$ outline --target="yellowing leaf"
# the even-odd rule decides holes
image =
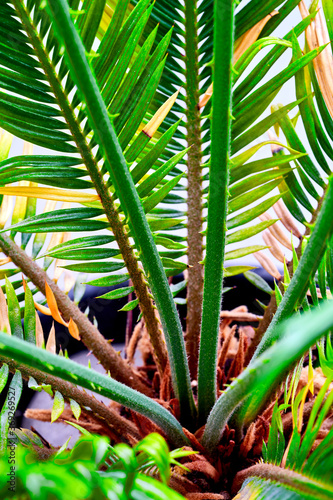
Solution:
[[[17,196],[16,199],[12,216],[12,222],[11,220],[12,225],[13,225],[22,221],[25,217],[27,205],[28,198],[23,196]],[[19,181],[18,185],[18,189],[21,187],[29,187],[30,183],[27,181],[22,180],[24,181]]]
[[[34,197],[41,199],[70,202],[83,203],[95,201],[99,201],[99,196],[94,194],[84,193],[78,191],[57,189],[40,187],[36,187],[6,186],[0,186],[0,194],[15,196]]]
[[[58,232],[54,232],[56,233],[53,233],[50,241],[47,247],[47,251],[46,253],[54,247],[62,243],[63,241],[64,233]]]
[[[23,155],[32,155],[33,153],[33,144],[32,144],[28,142],[24,141],[23,146]]]
[[[68,292],[72,289],[75,284],[76,280],[74,276],[74,273],[70,271],[65,269],[64,272],[64,290],[63,288],[64,293],[68,294]]]
[[[256,41],[260,34],[260,33],[269,20],[275,15],[278,14],[278,11],[274,11],[268,15],[260,21],[237,40],[235,44],[234,59],[234,63],[236,63],[243,53]],[[207,103],[211,97],[213,92],[213,84],[210,85],[200,100],[198,105],[199,109],[203,108]]]
[[[80,340],[79,330],[76,324],[71,317],[68,324],[68,329],[71,336],[77,340]]]
[[[254,267],[252,266],[228,266],[228,267],[224,269],[224,276],[225,278],[233,276],[244,273],[250,270],[254,269]]]
[[[12,197],[8,196],[4,196],[2,202],[1,206],[0,219],[0,226],[1,230],[4,227],[12,212],[12,207],[13,201]]]
[[[35,308],[40,312],[45,315],[50,316],[52,315],[50,309],[47,307],[34,301]]]
[[[200,100],[198,105],[199,109],[202,109],[207,103],[210,99],[212,95],[213,91],[213,85],[212,82]]]
[[[55,421],[60,417],[63,412],[65,407],[63,395],[58,391],[55,392],[55,393],[52,411],[51,414],[51,424]]]
[[[7,159],[9,153],[13,138],[13,135],[6,131],[2,129],[0,129],[0,161]]]
[[[10,262],[11,262],[11,258],[9,257],[5,257],[7,258],[0,259],[0,267]]]
[[[310,348],[309,351],[309,356],[308,375],[308,382],[311,382],[309,386],[309,390],[313,396],[314,392],[314,373],[312,359],[312,348]]]
[[[61,315],[55,298],[51,288],[48,284],[49,283],[45,282],[45,294],[48,305],[49,306],[52,317],[58,322],[64,325],[64,326],[68,326],[68,325]]]
[[[328,109],[333,118],[333,63],[329,37],[323,17],[319,9],[316,16],[306,30],[306,38],[310,51],[323,45],[328,44],[313,61],[313,65],[318,81],[319,86]],[[304,1],[302,0],[299,4],[299,9],[303,19],[309,15],[309,12]]]
[[[70,399],[70,407],[74,416],[77,419],[75,420],[79,420],[81,412],[81,408],[80,406],[77,402],[72,399]]]
[[[287,149],[292,154],[301,154],[300,152],[272,138],[270,140],[262,142],[253,146],[237,156],[230,159],[230,167],[233,168],[238,167],[242,165],[250,159],[256,153],[263,147],[267,145],[271,145],[273,144],[277,145],[281,148]]]
[[[36,310],[36,346],[41,348],[44,344],[44,336],[42,327],[40,319],[38,314]],[[35,305],[36,307],[36,302]]]
[[[53,233],[48,249],[49,250],[55,246],[59,245],[59,244],[67,242],[69,239],[70,233],[66,232],[62,233]],[[55,262],[54,272],[53,279],[55,283],[57,283],[60,277],[65,271],[66,270],[62,267],[65,263],[65,261],[61,259],[56,259]],[[63,204],[62,208],[70,208],[70,204]],[[58,239],[52,239],[54,235],[58,235]]]
[[[1,287],[0,288],[0,331],[2,331],[7,332],[10,336],[11,332],[9,322],[8,313],[8,309],[6,299],[3,291]]]
[[[298,417],[298,423],[297,428],[298,426],[298,432],[300,433],[302,429],[303,423],[303,415],[305,402],[307,395],[308,392],[310,388],[313,384],[313,378],[311,378],[308,382],[304,390],[299,408]]]
[[[149,122],[142,130],[143,133],[152,138],[155,133],[161,124],[164,120],[174,104],[178,96],[180,90],[178,90],[160,107],[153,117]]]
[[[52,324],[51,330],[50,330],[46,346],[46,350],[53,353],[54,354],[56,354],[56,345],[55,334],[54,321]]]
[[[79,329],[71,317],[68,323],[67,323],[62,316],[60,312],[54,295],[51,288],[47,282],[45,282],[45,294],[46,298],[49,308],[35,302],[35,307],[42,313],[53,317],[54,320],[68,328],[69,332],[73,338],[80,341]]]
[[[241,56],[258,38],[262,30],[270,19],[274,16],[279,12],[274,10],[273,12],[266,16],[261,20],[254,26],[240,37],[235,44],[234,59],[234,63],[238,61]]]
[[[51,211],[55,210],[57,204],[57,200],[48,200],[45,205],[44,210],[43,208],[43,213],[51,212]]]

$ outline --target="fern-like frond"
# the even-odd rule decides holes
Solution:
[[[0,120],[1,125],[18,136],[36,144],[70,154],[74,159],[70,167],[76,166],[78,155],[80,159],[78,170],[85,173],[76,181],[89,181],[79,189],[93,187],[93,193],[80,196],[76,191],[56,188],[56,192],[48,188],[35,187],[37,195],[43,191],[43,196],[71,196],[78,201],[104,213],[104,220],[96,219],[97,211],[90,222],[84,218],[85,209],[74,217],[75,226],[95,226],[95,231],[109,226],[115,238],[112,254],[121,254],[121,261],[105,260],[105,251],[96,249],[94,261],[68,265],[74,271],[109,272],[127,267],[156,355],[156,362],[162,377],[167,361],[166,348],[147,282],[153,289],[164,328],[169,320],[174,325],[164,329],[169,350],[174,351],[175,359],[180,355],[183,359],[178,365],[180,371],[177,376],[171,355],[172,375],[187,380],[183,401],[194,410],[179,319],[175,328],[176,311],[162,266],[166,268],[167,276],[178,273],[187,266],[176,259],[183,255],[182,249],[176,254],[166,251],[160,260],[151,234],[172,226],[182,227],[179,221],[179,212],[161,210],[158,205],[178,182],[183,174],[173,170],[181,155],[163,165],[154,166],[161,153],[161,145],[157,143],[149,159],[141,169],[136,171],[136,190],[127,167],[133,165],[149,140],[150,128],[137,132],[146,115],[150,101],[157,88],[165,62],[166,52],[171,32],[167,33],[156,47],[151,51],[156,29],[141,47],[137,47],[150,14],[151,6],[149,0],[142,0],[130,14],[120,30],[115,16],[96,50],[90,48],[99,27],[95,20],[102,17],[104,2],[98,3],[94,17],[88,8],[79,12],[72,10],[70,20],[67,13],[68,6],[65,1],[61,7],[67,26],[65,39],[66,49],[59,45],[59,25],[52,6],[47,10],[37,2],[7,1],[1,8],[13,22],[12,30],[24,33],[24,47],[35,56],[31,62],[34,80],[43,82],[45,94],[26,95],[18,84],[11,89],[22,105],[4,103],[5,117]],[[16,69],[28,87],[24,51],[13,50],[17,62]],[[154,115],[152,129],[156,129],[173,103],[172,100]],[[67,54],[74,46],[80,60],[81,73]],[[178,338],[179,348],[169,342],[168,332]],[[117,156],[121,164],[121,173],[115,169],[113,154]],[[118,11],[121,26],[125,12],[120,2]],[[67,222],[59,221],[59,231],[68,231]],[[152,252],[149,258],[144,254],[143,247],[148,244]],[[25,109],[33,98],[33,115]],[[12,71],[10,63],[3,62],[4,72]],[[46,177],[59,184],[50,170]],[[175,391],[182,390],[179,382],[174,381]],[[150,228],[141,208],[149,215]],[[138,265],[141,259],[146,277]],[[41,222],[38,218],[31,221],[33,225]],[[159,269],[160,277],[150,271]],[[50,218],[44,226],[52,227]],[[163,300],[158,299],[161,293],[166,294]],[[75,172],[69,168],[68,172],[76,176]],[[69,31],[72,42],[68,43]],[[160,289],[161,279],[165,286]],[[34,124],[28,125],[30,117]],[[70,212],[64,212],[62,219]],[[129,161],[125,163],[127,152]],[[137,53],[133,62],[135,48]]]
[[[302,23],[306,23],[306,43],[303,52],[296,38],[297,33],[290,33],[288,38],[292,41],[293,49],[293,59],[299,58],[303,54],[307,54],[316,47],[322,45],[323,49],[318,56],[298,72],[295,78],[296,86],[296,95],[299,102],[299,113],[293,118],[286,115],[279,117],[276,130],[282,132],[288,145],[305,154],[307,147],[304,140],[297,129],[297,122],[302,121],[310,148],[311,154],[303,156],[293,162],[295,169],[286,176],[279,188],[282,193],[282,201],[273,208],[287,230],[299,238],[308,236],[315,221],[325,193],[327,189],[327,183],[326,178],[331,174],[332,146],[332,124],[330,94],[328,89],[332,87],[332,70],[333,66],[330,42],[324,17],[321,12],[314,8],[314,3],[308,11],[304,2],[300,2],[300,9],[303,19]],[[318,270],[315,280],[322,296],[326,297],[331,288],[330,261],[330,253],[328,249]],[[315,304],[318,300],[315,283],[310,286],[312,298]],[[275,239],[275,245],[280,247],[280,252],[284,253],[287,245]],[[283,105],[272,106],[272,115],[283,109]],[[275,150],[272,155],[283,156],[284,152]],[[300,245],[298,251],[298,258],[301,253]],[[326,23],[330,25],[329,16]],[[268,61],[262,61],[263,65]]]
[[[7,185],[23,179],[61,188],[84,189],[94,187],[88,176],[87,168],[83,168],[83,164],[96,161],[91,151],[95,144],[93,136],[89,141],[89,145],[83,146],[86,136],[90,134],[90,128],[83,110],[79,110],[76,119],[73,108],[78,107],[78,95],[74,95],[71,106],[67,101],[67,113],[71,114],[72,136],[58,136],[58,143],[51,130],[67,130],[69,117],[56,119],[52,116],[64,115],[64,104],[70,91],[74,89],[63,59],[56,49],[56,42],[51,30],[48,35],[45,47],[35,47],[36,51],[43,55],[51,72],[54,63],[60,66],[57,81],[53,81],[53,93],[56,86],[58,94],[52,99],[59,105],[58,109],[25,99],[20,96],[20,87],[16,88],[17,95],[14,100],[11,95],[3,94],[2,125],[19,136],[37,144],[53,149],[66,152],[80,151],[81,157],[40,156],[31,158],[18,157],[3,164],[4,182]],[[130,64],[134,51],[138,46],[138,41],[149,16],[148,2],[142,2],[132,13],[126,21],[121,31],[115,35],[114,28],[117,18],[111,24],[96,53],[96,57],[92,59],[92,64],[106,104],[114,121],[123,150],[133,138],[133,142],[126,156],[132,165],[149,140],[149,133],[143,132],[136,136],[136,131],[147,112],[147,105],[156,89],[168,43],[169,33],[163,40],[161,44],[150,54],[152,43],[156,33],[156,29],[140,50],[134,62]],[[180,158],[176,157],[167,166],[141,195],[147,212],[151,212],[151,217],[163,218],[155,208],[179,181],[179,177],[173,178],[177,174],[172,172],[168,185],[167,176]],[[142,159],[135,171],[137,184],[141,183],[144,176],[156,165],[166,140],[170,140],[175,130],[174,126],[143,164]],[[46,15],[38,7],[30,24],[28,11],[24,14],[29,36],[34,35],[36,43],[41,42],[37,37],[43,34],[34,24],[42,18],[41,27],[48,22]],[[92,22],[88,13],[77,15],[76,23],[83,33],[83,42],[88,31],[91,39],[94,32],[87,29],[87,23]],[[33,136],[24,124],[29,122],[40,127]],[[48,140],[40,134],[42,129],[50,131]],[[81,146],[75,149],[67,143],[80,141]],[[173,215],[180,216],[179,212],[168,210],[167,216]],[[19,131],[13,128],[16,122],[22,123]],[[115,46],[113,52],[109,49],[113,39]],[[66,76],[66,84],[63,89],[61,82]],[[82,130],[78,124],[86,122]],[[96,159],[102,158],[101,154],[97,152]],[[114,64],[111,71],[105,69]],[[159,229],[158,223],[153,230]],[[30,42],[27,37],[26,46]],[[154,196],[150,193],[154,189]],[[31,111],[26,110],[27,105]]]

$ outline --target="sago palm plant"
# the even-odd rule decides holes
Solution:
[[[333,35],[331,2],[322,0],[323,17],[316,1],[309,6],[300,2],[301,21],[282,38],[274,32],[296,7],[300,0],[251,0],[246,4],[229,0],[130,2],[122,0],[0,0],[0,125],[3,130],[0,145],[0,246],[4,254],[1,264],[15,264],[0,272],[7,281],[0,292],[1,328],[0,340],[1,390],[6,386],[9,374],[14,372],[0,417],[3,454],[13,431],[11,420],[21,396],[24,379],[35,391],[46,390],[55,397],[50,419],[79,420],[80,428],[92,422],[114,442],[134,444],[154,429],[163,435],[171,447],[187,446],[200,453],[186,460],[187,474],[175,467],[170,485],[191,499],[224,498],[244,487],[237,498],[332,498],[332,432],[320,435],[330,413],[332,397],[328,392],[333,362],[330,333],[333,323],[332,211],[333,197],[330,162],[333,158],[332,53],[328,38]],[[61,271],[106,274],[89,282],[96,286],[123,286],[102,295],[106,299],[131,297],[123,310],[129,312],[139,305],[141,318],[127,351],[130,360],[140,334],[145,348],[145,366],[140,370],[120,355],[72,301],[62,289],[56,283]],[[230,313],[221,310],[224,277],[241,273],[272,296],[262,318],[249,314],[243,307]],[[35,308],[68,327],[71,336],[83,342],[105,368],[105,375],[71,361],[61,352],[57,354],[53,329],[46,343]],[[230,266],[228,261],[251,254],[276,278],[275,291],[247,266]],[[296,100],[282,105],[272,102],[288,80],[295,82]],[[293,251],[291,262],[284,264],[284,277],[262,250],[268,247],[274,256],[284,261],[282,245]],[[260,321],[251,343],[241,326],[236,339],[232,321]],[[186,287],[187,314],[185,334],[176,308],[177,294]],[[318,357],[327,380],[315,393],[313,356]],[[12,135],[25,140],[24,155],[8,158]],[[278,73],[274,65],[285,52],[291,61]],[[109,397],[114,402],[107,407],[84,389]],[[273,155],[257,160],[255,154],[270,143]],[[241,243],[263,231],[263,245]],[[27,445],[34,434],[18,430],[15,434]],[[308,374],[304,389],[298,390],[304,363]],[[306,141],[298,136],[298,121],[304,125]],[[172,278],[184,271],[185,280],[172,285]],[[44,304],[33,300],[38,290],[45,296]],[[121,498],[132,498],[125,481]],[[285,135],[281,140],[272,135],[272,128]],[[13,195],[17,197],[13,212],[9,207]],[[43,211],[36,200],[48,200]],[[278,217],[274,218],[266,212],[273,207]],[[35,155],[31,146],[45,148]],[[288,417],[292,431],[287,442]],[[311,349],[320,340],[318,351]]]

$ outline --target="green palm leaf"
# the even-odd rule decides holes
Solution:
[[[165,347],[160,337],[158,321],[153,310],[153,304],[144,278],[138,267],[137,256],[143,259],[142,243],[147,244],[153,248],[153,259],[144,259],[143,264],[151,287],[157,291],[160,313],[164,326],[176,316],[172,297],[148,225],[141,209],[141,203],[130,176],[114,132],[117,132],[121,146],[124,150],[130,141],[135,139],[136,130],[146,114],[148,104],[157,87],[164,64],[169,35],[164,38],[151,55],[147,54],[142,73],[134,79],[131,71],[125,76],[128,64],[123,64],[124,58],[131,59],[134,39],[128,44],[132,32],[137,33],[136,44],[149,16],[149,2],[143,0],[132,12],[116,37],[113,49],[109,50],[110,37],[114,36],[111,27],[97,51],[98,57],[92,59],[96,81],[86,60],[76,31],[68,21],[66,41],[71,33],[71,47],[75,46],[81,57],[81,74],[76,73],[78,65],[74,66],[72,60],[63,58],[63,51],[58,43],[47,12],[32,2],[25,5],[20,2],[6,2],[2,10],[14,19],[15,14],[12,5],[16,8],[22,23],[21,30],[31,38],[37,59],[31,63],[42,80],[48,80],[50,86],[44,89],[52,98],[63,118],[59,123],[52,118],[38,115],[38,97],[34,111],[35,124],[28,126],[29,112],[11,104],[7,115],[0,120],[1,124],[21,137],[37,144],[63,151],[80,153],[84,173],[90,178],[99,196],[108,221],[85,221],[83,212],[74,217],[76,227],[81,230],[90,227],[95,230],[103,228],[109,224],[120,249],[115,252],[122,254],[125,263],[93,262],[72,265],[67,267],[80,271],[107,272],[127,267],[137,294],[140,299],[142,311],[151,334],[152,341],[159,356],[161,371],[165,367],[166,361]],[[186,360],[182,342],[181,324],[177,321],[169,330],[171,334],[178,336],[179,348],[167,342],[176,359],[180,354],[182,361],[178,365],[179,373],[173,370],[175,362],[171,361],[173,376],[187,380],[187,386],[181,399],[188,411],[192,411],[190,383],[186,370]],[[156,188],[163,181],[159,189],[146,200],[142,199],[146,212],[154,211],[156,205],[165,197],[175,184],[174,180],[167,181],[167,169],[162,177],[157,174],[148,189]],[[45,219],[39,228],[43,233],[46,229],[63,231],[74,229],[70,222],[51,221],[52,213],[49,220]],[[132,83],[126,87],[126,98],[121,107],[113,108],[111,99],[129,77]],[[86,35],[88,23],[94,22],[88,11],[75,18],[76,27]],[[154,275],[148,270],[151,266],[160,270],[159,285],[165,280],[165,298],[159,301],[158,296],[161,292],[154,285]],[[165,265],[170,273],[178,272],[180,263],[164,257]],[[18,69],[26,79],[26,72],[22,69],[25,58],[17,51]],[[115,175],[114,166],[115,156],[121,160],[123,173]],[[29,220],[27,225],[20,230],[33,231],[32,225],[41,224],[39,220]],[[134,237],[137,255],[132,249],[128,239],[129,235]],[[115,189],[121,203],[114,204],[111,193]],[[122,223],[130,214],[130,224],[126,231]],[[43,30],[49,31],[46,43],[42,40]],[[175,392],[184,391],[174,379]],[[115,146],[105,140],[106,134],[110,135]],[[73,99],[68,100],[69,91],[74,91]],[[66,74],[66,83],[64,88],[61,81]],[[105,252],[101,251],[98,258],[105,258]],[[114,130],[108,117],[113,116]],[[83,92],[85,106],[80,104]],[[96,156],[92,149],[98,144]],[[49,175],[54,183],[54,176],[50,170]],[[16,94],[20,96],[20,88],[15,89]],[[109,87],[118,81],[117,88]],[[81,123],[89,117],[83,128]],[[12,181],[19,177],[13,173]],[[99,107],[102,114],[97,118]],[[63,12],[68,8],[64,2]],[[172,314],[166,312],[171,306]],[[149,195],[147,189],[142,196]],[[6,175],[13,171],[8,168]],[[103,178],[107,174],[107,184]],[[64,212],[63,218],[70,214]],[[102,122],[105,130],[101,131]],[[45,176],[43,169],[40,176]],[[76,90],[74,80],[78,86]]]

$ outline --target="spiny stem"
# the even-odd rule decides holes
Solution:
[[[58,377],[71,383],[93,391],[133,410],[138,412],[147,417],[159,426],[166,434],[173,445],[183,445],[188,442],[183,432],[180,424],[173,415],[155,401],[143,394],[113,379],[112,377],[104,375],[79,364],[71,360],[49,352],[21,339],[0,332],[0,355],[9,358],[14,359],[22,364],[52,375],[56,373]]]
[[[263,317],[260,321],[258,326],[255,330],[255,334],[252,340],[250,345],[247,350],[245,356],[245,366],[247,366],[251,360],[255,351],[267,329],[272,321],[277,308],[277,304],[275,294],[273,294],[265,311]]]
[[[211,127],[211,158],[210,162],[208,215],[206,249],[202,322],[200,344],[198,390],[198,400],[199,422],[203,425],[216,399],[217,348],[222,292],[228,192],[228,164],[230,145],[232,78],[232,66],[234,23],[234,15],[233,0],[215,0],[214,5],[214,57],[212,118]]]
[[[168,352],[174,391],[179,401],[182,420],[194,420],[196,413],[189,372],[181,324],[159,254],[139,197],[127,165],[116,134],[97,84],[88,62],[83,44],[73,24],[66,0],[47,0],[47,9],[52,21],[58,39],[65,44],[65,58],[78,89],[85,102],[88,118],[91,126],[95,133],[96,141],[102,149],[104,153],[106,167],[110,175],[110,179],[116,191],[125,214],[142,263],[148,282],[153,294],[161,320],[165,336]]]
[[[21,364],[13,360],[1,357],[0,360],[8,365],[11,372],[18,370],[22,373],[23,378],[27,380],[32,377],[40,384],[44,384],[51,385],[52,389],[61,393],[65,399],[72,399],[78,403],[81,407],[89,407],[96,416],[101,419],[118,435],[120,439],[130,435],[136,439],[140,439],[140,434],[135,426],[126,419],[91,395],[79,389],[72,384],[54,376],[45,373],[39,370],[34,369]]]
[[[197,378],[197,372],[203,289],[203,271],[200,263],[203,259],[202,208],[201,132],[200,121],[200,111],[198,107],[199,95],[198,37],[197,28],[197,0],[187,0],[185,4],[185,55],[186,77],[185,81],[186,99],[186,114],[187,144],[191,147],[187,155],[187,210],[188,214],[187,225],[188,260],[189,267],[188,272],[186,334],[185,338],[190,372],[193,380]]]
[[[72,301],[69,298],[37,264],[14,242],[3,232],[0,236],[0,246],[3,252],[12,259],[13,263],[28,277],[41,292],[45,294],[45,282],[47,282],[52,290],[64,319],[68,322],[71,317],[77,325],[83,342],[102,364],[106,371],[110,371],[111,376],[117,380],[145,394],[151,394],[150,389],[142,383],[137,375],[100,333],[97,329]]]

